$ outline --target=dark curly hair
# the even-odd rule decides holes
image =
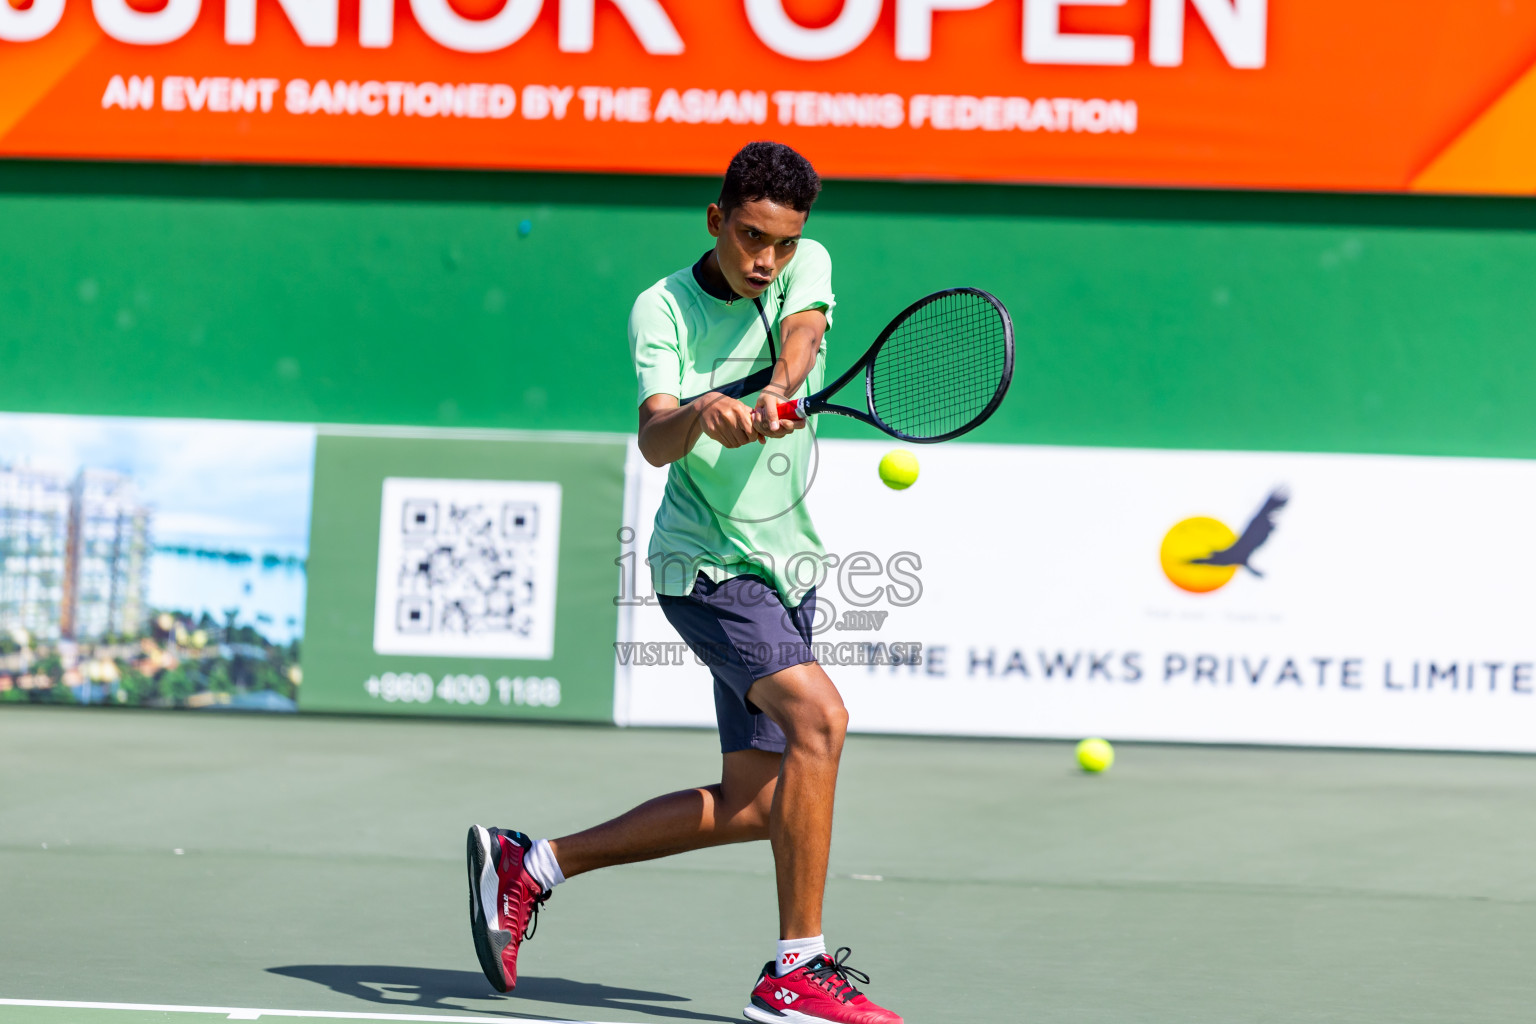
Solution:
[[[747,144],[732,158],[722,185],[718,204],[727,215],[742,203],[766,199],[774,203],[808,214],[821,189],[821,179],[807,160],[789,146],[769,141],[758,141]]]

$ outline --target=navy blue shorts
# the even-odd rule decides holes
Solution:
[[[714,694],[722,754],[750,748],[782,754],[786,738],[779,726],[746,698],[755,680],[790,667],[815,660],[811,644],[815,612],[815,592],[813,588],[798,607],[786,609],[774,589],[758,576],[736,576],[718,584],[700,573],[690,596],[657,595],[663,612],[695,654],[710,667],[714,680]]]

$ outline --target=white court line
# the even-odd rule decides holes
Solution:
[[[102,1002],[13,999],[0,999],[0,1006],[23,1006],[28,1007],[194,1013],[223,1015],[232,1020],[256,1020],[262,1017],[278,1017],[386,1021],[418,1021],[439,1024],[484,1024],[499,1017],[507,1019],[507,1011],[481,1016],[459,1016],[299,1010]],[[589,1022],[530,1016],[509,1019],[537,1020],[542,1024],[613,1024],[613,1022]]]

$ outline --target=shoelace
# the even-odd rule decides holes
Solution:
[[[536,931],[540,909],[544,903],[548,901],[552,894],[552,890],[546,890],[534,899],[528,923],[523,937],[524,941],[530,940],[534,935]],[[864,983],[868,983],[866,978]]]
[[[831,958],[823,954],[818,961],[807,967],[807,974],[825,989],[845,1003],[861,994],[849,979],[854,979],[863,984],[870,984],[870,978],[866,973],[847,966],[846,961],[851,954],[851,947],[839,947]]]

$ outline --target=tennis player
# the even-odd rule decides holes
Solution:
[[[823,553],[803,500],[813,440],[803,421],[777,419],[777,403],[821,388],[825,339],[835,308],[829,253],[802,233],[821,183],[805,158],[780,143],[755,142],[735,154],[705,221],[716,244],[695,263],[664,278],[638,296],[631,315],[628,335],[639,384],[639,449],[652,466],[671,465],[648,557],[661,608],[687,643],[712,669],[723,765],[720,783],[662,795],[594,828],[557,839],[532,841],[522,832],[476,825],[469,830],[468,859],[472,929],[481,967],[498,991],[513,990],[520,942],[533,934],[538,910],[558,884],[587,871],[730,843],[768,839],[775,859],[780,928],[774,959],[762,968],[743,1014],[752,1021],[900,1024],[901,1017],[870,1002],[855,986],[869,977],[848,965],[846,946],[829,955],[823,935],[822,912],[837,776],[848,716],[838,691],[816,660],[811,646],[816,590],[795,586],[793,562]],[[752,406],[710,389],[770,365],[771,379]]]

